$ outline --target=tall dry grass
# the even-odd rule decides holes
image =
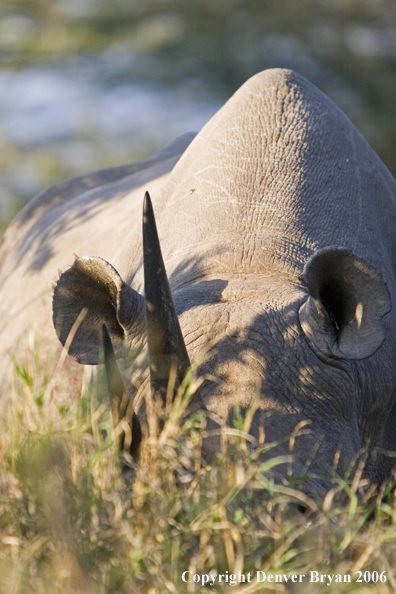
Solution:
[[[0,434],[0,592],[6,594],[44,593],[91,594],[225,592],[244,594],[256,592],[372,592],[387,593],[396,590],[396,512],[395,481],[391,480],[379,490],[363,481],[359,474],[345,478],[334,476],[332,488],[323,501],[307,497],[292,476],[280,484],[274,484],[270,470],[286,460],[278,455],[262,463],[257,452],[272,445],[264,442],[251,452],[247,420],[236,415],[235,426],[222,436],[222,453],[209,465],[202,460],[201,449],[205,421],[200,413],[187,419],[183,416],[194,381],[186,382],[172,409],[162,415],[151,406],[138,464],[118,449],[120,426],[113,427],[104,381],[100,379],[93,388],[85,388],[76,407],[55,403],[51,395],[57,383],[50,371],[40,372],[37,357],[33,355],[30,365],[15,364],[19,387],[12,400]],[[352,575],[351,583],[309,582],[310,571],[326,574]],[[186,577],[223,575],[221,584],[218,577],[213,585],[183,581],[182,575]],[[270,576],[290,576],[294,574],[307,576],[299,583],[268,581]],[[231,577],[240,573],[251,580],[235,584]],[[256,581],[257,571],[266,573],[266,583]],[[365,583],[364,576],[374,578],[376,582]],[[362,582],[354,581],[361,571]]]

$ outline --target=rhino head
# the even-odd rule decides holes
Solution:
[[[295,439],[293,470],[301,475],[308,460],[312,459],[310,471],[320,477],[306,483],[307,491],[325,492],[332,466],[342,475],[367,442],[373,448],[392,447],[392,419],[396,387],[396,373],[390,363],[393,359],[395,321],[390,311],[394,284],[390,220],[395,214],[396,183],[351,123],[332,102],[300,76],[285,70],[272,70],[258,75],[246,83],[195,139],[176,166],[164,192],[155,199],[162,250],[170,279],[165,272],[150,197],[146,194],[143,219],[143,251],[138,237],[128,241],[128,255],[117,256],[125,281],[111,264],[97,257],[81,257],[60,277],[53,298],[54,323],[61,341],[78,361],[92,365],[100,362],[102,324],[106,324],[118,359],[129,361],[148,351],[151,388],[164,397],[171,366],[175,364],[179,383],[191,361],[198,361],[210,342],[215,352],[198,370],[204,380],[191,405],[215,413],[219,422],[231,423],[236,404],[242,412],[256,407],[250,431],[255,440],[281,441],[304,425],[310,428]],[[148,374],[136,378],[132,372],[123,376],[138,411],[148,386]],[[382,480],[390,468],[383,460],[380,467],[368,463],[367,474],[374,480]],[[79,324],[70,345],[67,340],[78,318]],[[286,440],[278,449],[287,452],[291,444]]]

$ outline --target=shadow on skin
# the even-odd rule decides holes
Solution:
[[[13,248],[13,255],[17,266],[29,255],[31,263],[27,270],[38,272],[47,264],[53,253],[49,246],[59,237],[80,225],[84,225],[103,209],[109,209],[111,204],[115,205],[135,188],[135,182],[131,183],[130,175],[142,173],[139,183],[146,184],[158,177],[158,170],[154,167],[152,173],[150,169],[156,162],[151,160],[143,169],[139,163],[117,168],[113,175],[107,175],[108,170],[94,174],[94,181],[90,180],[91,176],[84,176],[76,180],[76,188],[70,189],[71,180],[66,180],[51,188],[35,199],[22,211],[12,225],[15,230],[21,227],[35,216],[40,216],[26,234],[17,243]],[[106,185],[111,183],[118,184],[111,190],[106,190]],[[41,208],[45,211],[40,215],[39,211]],[[113,193],[109,201],[109,192]],[[85,193],[90,193],[89,200]]]
[[[294,434],[297,426],[304,425],[293,441],[293,461],[289,467],[285,466],[274,469],[273,474],[277,481],[291,471],[293,476],[299,479],[307,474],[317,476],[305,478],[303,488],[306,493],[316,493],[323,496],[331,486],[332,469],[339,452],[339,458],[333,470],[343,477],[351,462],[362,448],[353,399],[345,399],[346,388],[352,390],[350,370],[337,368],[321,363],[309,348],[299,327],[297,318],[300,302],[296,301],[280,311],[267,311],[254,317],[248,328],[235,330],[215,341],[213,356],[199,367],[197,375],[207,378],[200,388],[207,407],[226,419],[232,427],[237,406],[243,418],[251,406],[257,406],[249,432],[259,443],[261,435],[265,435],[265,443],[278,442],[276,447],[260,457],[263,461],[273,457],[291,454],[289,437]],[[202,290],[209,289],[212,282],[219,286],[219,281],[208,281],[208,285],[202,282]],[[221,304],[220,291],[216,297]],[[290,340],[283,338],[288,334]]]

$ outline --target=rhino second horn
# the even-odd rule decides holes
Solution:
[[[189,358],[176,312],[162,256],[150,194],[146,191],[143,208],[143,238],[144,272],[147,337],[150,366],[150,373],[152,392],[160,396],[164,405],[166,396],[170,373],[173,366],[177,367],[177,383],[181,383],[190,364]]]
[[[138,458],[138,451],[142,435],[140,422],[134,411],[131,403],[126,392],[121,373],[117,363],[111,339],[106,324],[102,324],[102,338],[107,384],[110,400],[113,419],[114,423],[117,423],[125,417],[129,417],[128,422],[131,433],[129,436],[125,434],[121,441],[121,449],[128,448],[131,455],[136,461]]]

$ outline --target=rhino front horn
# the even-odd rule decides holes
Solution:
[[[190,362],[178,320],[162,256],[150,194],[146,191],[143,209],[143,246],[147,336],[150,367],[150,374],[152,391],[162,399],[163,405],[165,402],[169,378],[172,367],[177,369],[176,389],[183,379],[187,370],[190,366]]]

